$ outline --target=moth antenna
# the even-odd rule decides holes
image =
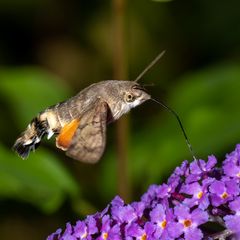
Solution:
[[[153,67],[162,57],[165,53],[166,52],[165,50],[163,51],[155,57],[155,59],[141,72],[134,81],[137,82]]]
[[[195,158],[194,152],[192,148],[192,146],[189,141],[189,140],[185,131],[182,123],[177,113],[165,104],[162,102],[156,100],[152,98],[151,99],[151,100],[157,103],[166,109],[173,114],[176,118],[179,124],[185,139],[190,152],[194,160],[196,160],[196,156]]]

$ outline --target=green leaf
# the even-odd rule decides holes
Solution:
[[[60,207],[60,206],[67,196],[74,200],[78,195],[79,197],[80,190],[75,181],[68,173],[64,167],[59,162],[51,153],[42,147],[36,154],[32,153],[28,160],[23,161],[17,156],[12,153],[1,145],[0,146],[0,196],[6,198],[12,198],[27,202],[40,208],[47,213],[51,213]]]

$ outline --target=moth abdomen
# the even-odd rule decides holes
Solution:
[[[48,133],[49,126],[48,125],[47,121],[42,121],[40,118],[41,115],[38,115],[38,116],[34,118],[28,126],[27,128],[15,142],[13,146],[13,150],[17,152],[18,155],[24,159],[28,157],[29,153],[37,148],[40,144],[41,140],[44,135]]]
[[[51,109],[49,109],[48,113],[51,114],[52,114],[52,116],[47,116],[47,118],[51,117],[52,118],[56,118],[54,119],[56,126],[56,127],[60,128],[60,129],[66,125],[64,124],[71,122],[74,118],[74,117],[71,112],[71,107],[72,103],[69,101],[64,101],[66,102],[62,102],[56,105]],[[55,116],[53,116],[54,113]]]

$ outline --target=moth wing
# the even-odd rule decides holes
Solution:
[[[104,151],[106,142],[106,129],[107,119],[108,107],[107,103],[99,100],[96,104],[94,111],[89,111],[85,113],[81,119],[78,127],[67,150],[66,155],[72,158],[83,162],[90,163],[96,163],[101,157]]]

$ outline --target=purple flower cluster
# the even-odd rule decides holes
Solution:
[[[172,175],[168,179],[167,184],[157,185],[150,186],[147,192],[142,196],[140,201],[127,204],[119,197],[115,197],[107,207],[101,212],[88,216],[85,220],[77,221],[75,225],[67,223],[65,231],[59,229],[48,237],[47,240],[73,240],[84,239],[89,240],[93,239],[102,240],[118,240],[122,239],[131,240],[155,240],[160,239],[167,240],[176,239],[197,240],[205,238],[210,239],[226,239],[222,237],[230,237],[234,235],[240,238],[240,145],[237,145],[235,151],[227,155],[221,167],[216,167],[217,161],[214,156],[209,156],[208,161],[200,160],[196,160],[191,163],[184,161],[181,166],[176,168]],[[209,223],[215,224],[214,231],[209,229]]]

